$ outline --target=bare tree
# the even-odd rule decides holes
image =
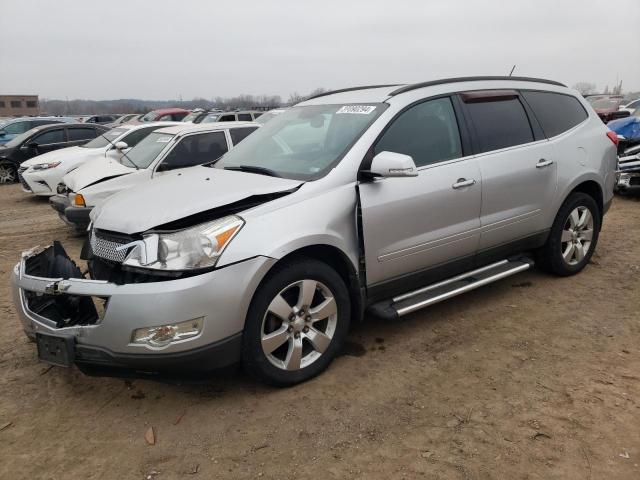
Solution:
[[[580,92],[583,96],[586,95],[591,94],[596,92],[596,85],[592,83],[588,82],[577,82],[572,88]]]

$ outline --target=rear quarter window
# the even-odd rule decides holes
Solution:
[[[527,91],[521,91],[522,95],[533,111],[547,137],[553,137],[569,130],[582,122],[588,118],[588,114],[578,99],[570,95],[549,92]]]

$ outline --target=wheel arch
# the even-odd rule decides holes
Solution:
[[[278,266],[296,259],[309,258],[319,261],[328,265],[334,269],[341,277],[347,286],[349,295],[351,302],[351,319],[360,321],[363,317],[364,305],[358,273],[352,262],[345,253],[335,246],[327,244],[309,244],[295,249],[278,259],[265,274],[260,285],[267,279],[274,268]]]
[[[574,193],[579,192],[586,194],[593,198],[597,205],[599,210],[601,221],[604,214],[604,207],[603,190],[600,184],[596,181],[592,179],[588,179],[582,181],[578,183],[573,188],[565,197],[562,202],[562,205],[570,195]]]

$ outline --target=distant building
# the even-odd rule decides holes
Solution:
[[[39,115],[38,95],[0,95],[0,117],[20,116],[29,115]]]

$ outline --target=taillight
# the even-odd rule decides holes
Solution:
[[[606,134],[607,136],[614,144],[616,146],[618,145],[619,141],[618,135],[614,132],[609,130]]]

